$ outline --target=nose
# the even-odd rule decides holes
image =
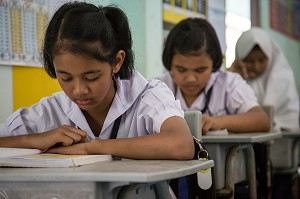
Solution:
[[[75,81],[74,82],[74,86],[73,90],[74,94],[79,96],[86,95],[88,92],[88,88],[86,84],[83,81],[77,80]]]
[[[185,78],[185,81],[188,82],[195,82],[197,80],[197,76],[192,72],[188,72]]]
[[[262,67],[260,62],[259,61],[255,61],[253,66],[254,70],[255,68],[256,70],[261,68]]]
[[[247,64],[247,69],[250,71],[254,71],[259,68],[260,68],[260,63],[258,61],[254,61],[252,62]]]

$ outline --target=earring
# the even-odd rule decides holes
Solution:
[[[116,80],[115,75],[115,73],[112,73],[112,79],[115,81]]]

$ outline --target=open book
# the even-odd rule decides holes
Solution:
[[[112,160],[112,155],[68,155],[58,154],[42,153],[42,151],[37,149],[10,148],[0,148],[0,167],[73,167],[90,164],[96,162]]]

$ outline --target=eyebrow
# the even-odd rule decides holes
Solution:
[[[84,75],[89,74],[95,73],[99,73],[102,71],[98,70],[89,70],[91,71],[86,71],[83,73]],[[71,75],[71,74],[65,71],[61,70],[57,70],[57,73],[61,73]]]
[[[195,70],[204,68],[208,68],[208,66],[197,66],[197,67],[192,70]],[[179,68],[188,69],[186,67],[179,65],[174,65],[174,67]]]

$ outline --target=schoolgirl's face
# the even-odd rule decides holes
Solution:
[[[114,82],[112,78],[113,74],[118,72],[121,66],[117,62],[116,66],[112,66],[106,62],[101,62],[95,59],[88,58],[84,56],[76,55],[68,53],[61,54],[55,55],[53,61],[55,68],[58,81],[61,87],[68,97],[82,109],[88,112],[97,110],[99,111],[104,110],[109,108],[112,101],[115,93]]]
[[[244,60],[243,60],[246,65],[246,68],[250,79],[254,79],[262,75],[266,70],[268,63],[268,59],[267,57],[260,48],[254,48]]]
[[[183,55],[178,53],[173,56],[171,67],[171,73],[174,81],[177,86],[180,87],[186,101],[190,101],[191,102],[195,100],[199,94],[203,91],[211,76],[213,67],[213,62],[209,55],[204,53],[200,55]]]

